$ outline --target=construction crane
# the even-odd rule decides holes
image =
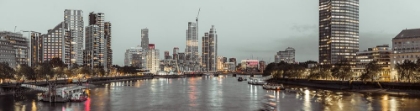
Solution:
[[[200,11],[201,8],[200,7],[196,18],[196,22],[197,26],[196,25],[197,31],[196,29],[197,40],[199,36],[197,35],[199,34],[198,29],[199,29],[198,26],[198,19]],[[194,62],[194,69],[192,70],[197,71],[195,68],[198,63],[197,58],[198,57],[193,58],[195,59]],[[200,72],[201,70],[201,68],[199,67]],[[198,54],[198,49],[197,52]],[[198,45],[198,44],[197,43],[197,45]]]
[[[200,11],[201,8],[200,7],[196,18],[197,25],[198,27],[198,19]]]

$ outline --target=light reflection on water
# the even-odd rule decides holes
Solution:
[[[265,90],[259,85],[249,85],[246,81],[238,82],[236,77],[220,75],[216,77],[211,76],[207,77],[184,78],[168,79],[164,78],[145,80],[114,82],[101,85],[96,85],[96,88],[91,89],[91,95],[89,99],[83,102],[61,103],[52,103],[36,101],[35,93],[25,95],[26,100],[22,100],[16,99],[12,96],[0,96],[0,111],[34,111],[38,110],[45,111],[54,111],[61,110],[66,111],[70,110],[77,111],[110,111],[153,110],[168,110],[181,111],[198,110],[202,111],[217,110],[241,111],[248,110],[256,110],[261,107],[261,101],[265,95],[272,95],[275,99],[277,103],[277,110],[286,111],[296,110],[307,111],[338,111],[342,110],[349,111],[375,111],[379,110],[388,111],[417,111],[420,107],[420,102],[418,98],[410,97],[400,97],[385,95],[379,95],[363,94],[350,92],[330,91],[292,86],[285,86],[289,89],[293,88],[295,90],[283,90],[279,91]]]

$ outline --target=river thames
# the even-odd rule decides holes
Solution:
[[[280,91],[263,90],[262,86],[247,84],[247,81],[238,82],[236,77],[229,75],[223,75],[216,77],[175,78],[173,79],[159,78],[143,80],[116,82],[101,84],[96,84],[90,91],[90,98],[86,101],[82,102],[60,103],[52,103],[36,101],[36,93],[23,94],[25,96],[17,98],[10,95],[0,95],[0,111],[160,111],[164,110],[175,111],[254,111],[260,109],[262,105],[262,101],[268,95],[274,96],[278,111],[416,111],[420,110],[420,99],[415,97],[402,97],[383,95],[375,95],[350,92],[330,91],[293,86],[286,86],[287,88],[296,89],[288,91],[284,90]],[[328,95],[318,95],[314,92],[329,92]]]

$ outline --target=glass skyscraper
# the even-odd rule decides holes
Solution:
[[[334,64],[342,61],[346,61],[352,64],[356,64],[356,54],[359,49],[359,0],[319,0],[319,61],[321,65],[330,64]]]

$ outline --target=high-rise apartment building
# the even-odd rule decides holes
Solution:
[[[199,71],[199,67],[198,54],[198,41],[197,28],[197,24],[193,22],[188,22],[188,28],[186,31],[186,48],[185,50],[186,58],[188,62],[189,68],[186,70],[189,71]]]
[[[155,44],[149,44],[149,47],[146,58],[147,63],[145,64],[147,64],[147,68],[151,73],[156,74],[160,70],[159,65],[160,67],[159,51],[158,49],[155,49]]]
[[[291,47],[287,47],[285,51],[281,51],[277,52],[277,54],[275,56],[275,62],[278,63],[282,61],[286,62],[287,63],[295,63],[295,49]]]
[[[209,32],[209,33],[206,32],[202,38],[202,62],[201,62],[204,69],[204,71],[217,71],[217,35],[216,30],[213,25],[212,27]]]
[[[41,63],[43,63],[43,38],[45,35],[40,34],[42,33],[36,32],[32,32],[31,35],[31,45],[30,49],[31,59],[30,57],[31,65],[32,67],[36,66]]]
[[[111,47],[111,23],[109,22],[105,22],[104,25],[105,25],[104,28],[104,32],[106,43],[105,49],[107,53],[105,54],[106,62],[108,68],[112,67],[112,57],[113,51]]]
[[[141,29],[141,48],[142,46],[143,50],[147,50],[149,46],[149,42],[148,33],[149,31],[146,27],[145,29]]]
[[[141,46],[137,47],[133,47],[129,49],[126,50],[125,54],[124,65],[126,66],[130,66],[140,68],[142,68],[144,65],[143,61],[144,57],[143,59],[143,54],[142,54],[143,52]]]
[[[223,63],[224,65],[223,61],[223,57],[222,56],[218,56],[216,59],[216,71],[223,71],[224,69],[224,68],[223,65],[224,67]]]
[[[164,57],[165,61],[167,59],[172,59],[171,55],[170,57],[170,52],[168,51],[164,51]]]
[[[237,65],[237,61],[236,58],[229,58],[229,62],[234,62],[235,65]]]
[[[82,10],[78,10],[66,9],[64,12],[64,23],[68,25],[67,27],[66,27],[70,34],[69,35],[71,38],[70,47],[71,45],[71,55],[70,57],[71,63],[75,63],[79,65],[82,65],[83,63],[83,41],[84,28],[83,30],[84,25],[83,16],[83,12]]]
[[[173,50],[173,60],[177,60],[178,58],[179,48],[178,47],[174,47]]]
[[[72,42],[71,33],[68,29],[69,29],[67,24],[64,22],[62,22],[52,29],[48,30],[47,34],[44,36],[43,37],[43,48],[42,46],[43,54],[43,62],[45,62],[49,61],[54,58],[60,58],[63,62],[69,66],[71,63],[71,51],[72,53],[71,42]]]
[[[112,60],[112,55],[111,57],[112,52],[110,48],[111,43],[111,41],[107,39],[111,39],[111,23],[107,22],[104,22],[104,13],[97,13],[91,12],[89,15],[89,26],[86,26],[86,33],[85,38],[86,36],[84,55],[84,64],[91,68],[98,67],[103,67],[106,72],[108,71],[108,70],[111,66],[112,62],[108,60]]]
[[[321,65],[330,64],[334,64],[343,61],[349,62],[350,64],[355,65],[356,61],[356,54],[359,50],[359,0],[319,0],[319,62]]]

